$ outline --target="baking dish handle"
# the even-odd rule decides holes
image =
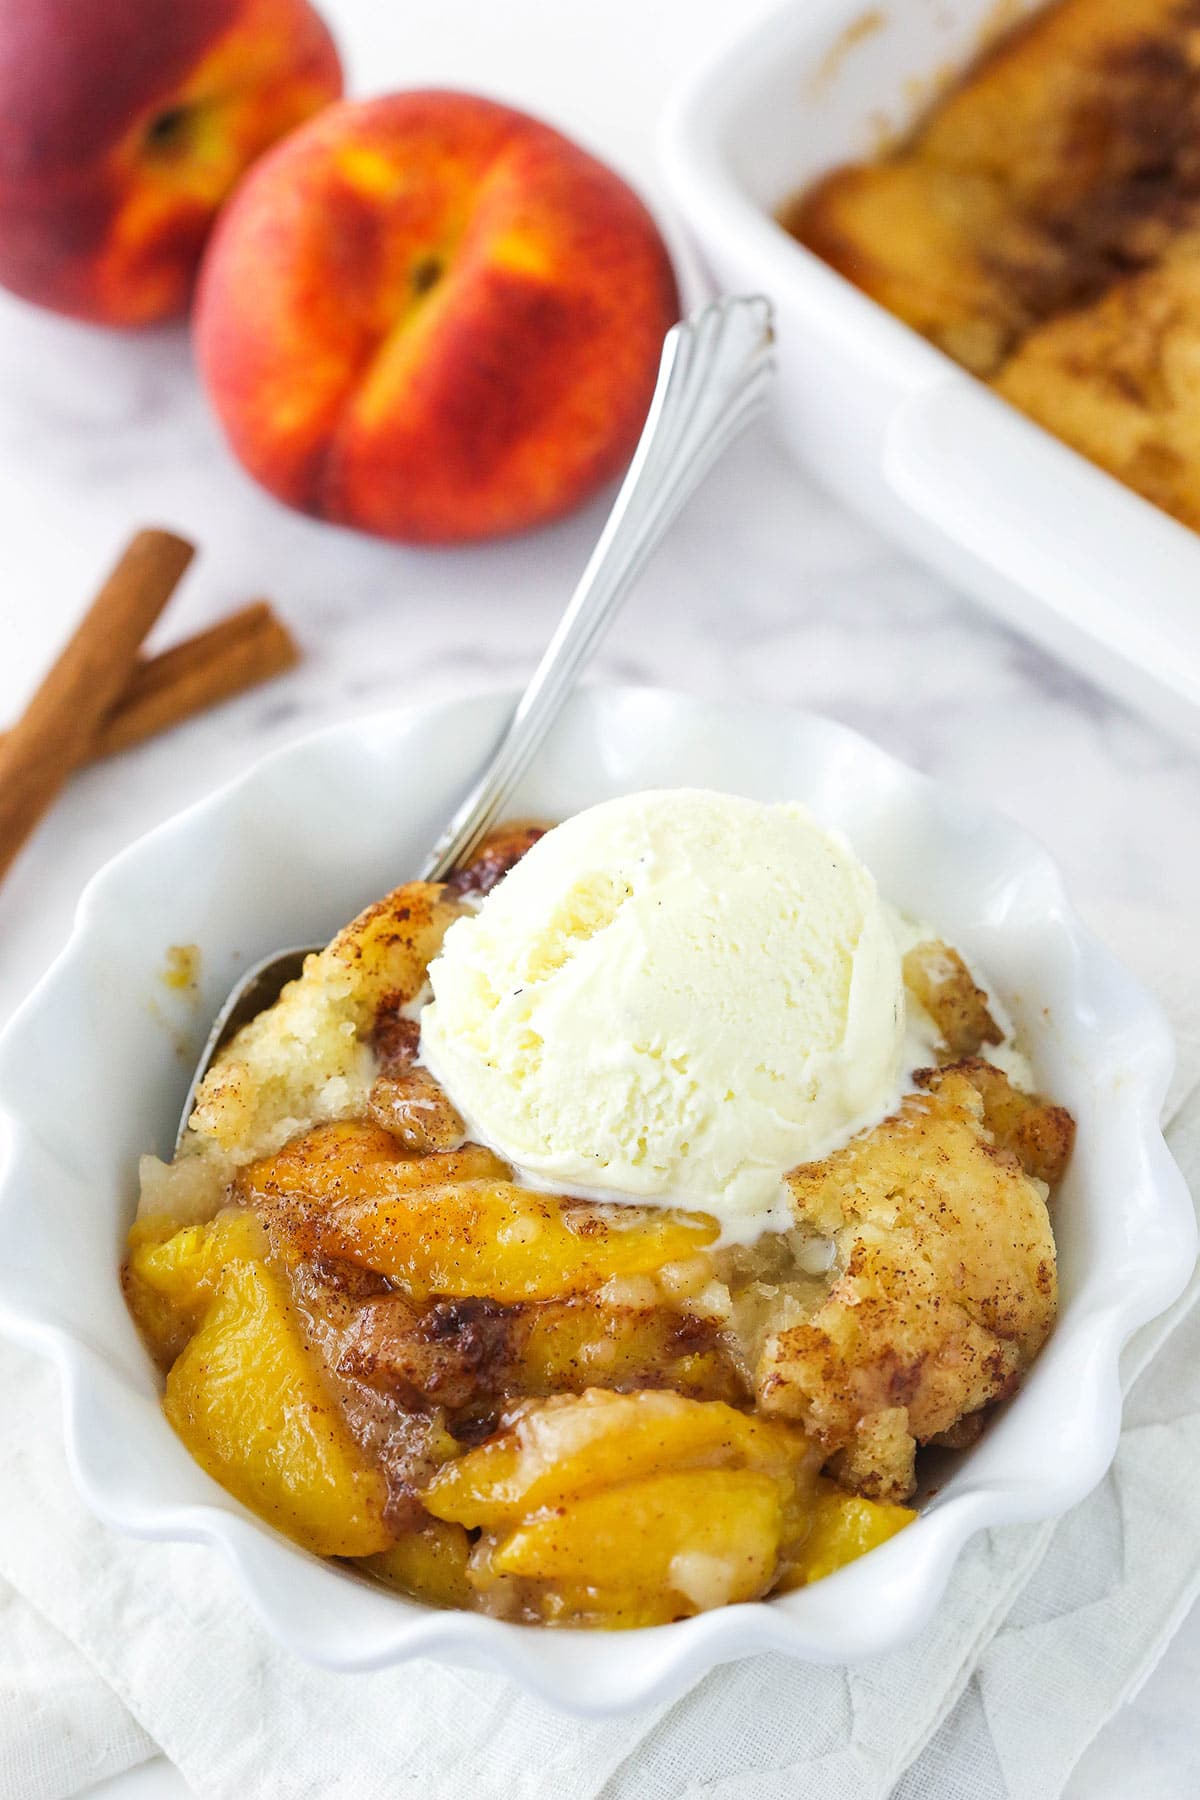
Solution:
[[[943,548],[982,564],[997,605],[1013,624],[1081,661],[1096,645],[1200,706],[1200,548],[1195,535],[1071,451],[971,378],[963,376],[920,391],[904,401],[889,423],[884,442],[883,476],[895,498],[944,541]]]

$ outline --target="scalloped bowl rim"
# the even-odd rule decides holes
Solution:
[[[587,688],[574,695],[531,779],[536,801],[582,786],[596,795],[656,782],[629,779],[629,769],[677,764],[702,783],[728,765],[733,787],[793,793],[784,747],[821,787],[853,797],[875,784],[875,826],[886,858],[893,811],[955,867],[987,863],[989,888],[977,911],[996,913],[991,949],[1032,933],[1044,918],[1054,953],[1070,965],[1071,1018],[1054,1027],[1089,1071],[1110,1065],[1115,1101],[1092,1123],[1096,1160],[1080,1202],[1090,1233],[1138,1199],[1138,1231],[1085,1276],[1082,1300],[1065,1299],[1051,1342],[1019,1393],[910,1529],[834,1577],[778,1600],[726,1607],[676,1624],[628,1633],[550,1632],[409,1602],[302,1552],[234,1502],[191,1461],[158,1408],[148,1359],[121,1308],[82,1322],[59,1301],[69,1295],[73,1254],[84,1298],[96,1250],[52,1231],[54,1208],[73,1187],[90,1196],[90,1165],[36,1112],[50,1044],[72,1066],[97,1079],[86,1025],[98,1006],[143,1033],[141,1014],[100,979],[114,950],[149,964],[154,927],[128,924],[128,895],[157,892],[160,915],[183,905],[184,884],[162,883],[179,859],[242,870],[241,906],[263,861],[262,843],[238,840],[325,769],[344,808],[338,769],[427,763],[442,775],[444,797],[399,780],[389,800],[419,846],[502,723],[514,695],[397,709],[302,736],[134,842],[99,871],[82,894],[69,942],[0,1036],[0,1120],[7,1140],[0,1166],[0,1329],[53,1362],[61,1375],[65,1440],[71,1472],[87,1505],[102,1521],[132,1536],[217,1546],[270,1633],[300,1656],[334,1670],[372,1669],[423,1656],[502,1671],[541,1699],[596,1717],[667,1700],[717,1664],[767,1649],[823,1663],[851,1660],[896,1648],[930,1619],[966,1540],[984,1528],[1051,1517],[1077,1503],[1101,1479],[1115,1452],[1121,1417],[1119,1354],[1132,1332],[1166,1309],[1184,1288],[1196,1254],[1196,1213],[1160,1131],[1159,1114],[1175,1059],[1163,1012],[1075,917],[1048,852],[1012,823],[955,795],[842,725],[795,709],[705,702],[656,689]],[[110,1182],[111,1213],[86,1228],[120,1245],[133,1197]],[[1068,1454],[1047,1454],[1046,1429],[1071,1434]],[[1040,1444],[1022,1446],[1036,1417],[1043,1419]],[[212,992],[221,993],[232,969],[218,965]]]

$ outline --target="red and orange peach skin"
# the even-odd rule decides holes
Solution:
[[[83,319],[118,326],[144,325],[186,312],[199,258],[213,218],[245,169],[262,151],[341,93],[342,71],[330,33],[305,0],[38,0],[0,11],[0,284],[30,301]]]
[[[678,316],[678,293],[667,252],[646,207],[617,175],[552,128],[507,107],[462,92],[416,91],[331,107],[259,162],[222,216],[205,259],[197,298],[196,343],[201,374],[232,449],[250,473],[281,500],[313,515],[407,542],[456,542],[519,531],[568,512],[623,467],[634,446],[651,397],[664,334]]]

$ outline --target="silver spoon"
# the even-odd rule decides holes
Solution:
[[[664,533],[716,459],[765,402],[774,368],[772,310],[769,300],[758,296],[719,298],[676,326],[666,335],[656,387],[638,446],[599,540],[553,636],[492,755],[417,874],[425,881],[440,881],[468,858],[500,815],[609,624]],[[272,1003],[318,945],[275,952],[245,972],[217,1014],[188,1091],[176,1142],[182,1141],[198,1088],[216,1055],[244,1024]]]

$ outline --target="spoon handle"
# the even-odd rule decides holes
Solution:
[[[719,455],[764,403],[774,366],[771,305],[763,297],[724,297],[675,326],[665,339],[658,379],[642,435],[603,532],[555,632],[483,774],[461,804],[421,870],[421,879],[439,881],[471,853],[506,805],[608,625],[664,533]]]

